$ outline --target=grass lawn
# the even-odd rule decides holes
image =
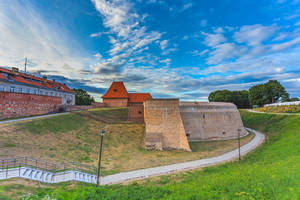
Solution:
[[[237,148],[237,140],[202,142],[195,142],[191,143],[191,148],[194,152],[170,151],[148,151],[144,149],[144,134],[145,128],[143,124],[130,124],[126,122],[128,114],[126,108],[101,108],[69,114],[35,120],[4,125],[0,125],[0,157],[27,156],[48,160],[55,162],[72,161],[91,165],[96,167],[98,162],[98,157],[100,137],[100,129],[104,128],[108,131],[104,138],[103,157],[103,167],[102,171],[104,175],[133,170],[199,159],[219,155]],[[241,139],[243,144],[249,142],[253,137],[253,133]]]
[[[91,200],[96,199],[126,199],[130,200],[139,199],[173,199],[179,200],[184,199],[188,200],[199,199],[237,199],[241,200],[248,199],[276,199],[280,200],[289,199],[300,199],[300,116],[289,116],[252,113],[241,111],[242,116],[245,126],[259,130],[267,135],[267,141],[257,149],[249,154],[240,162],[232,162],[213,167],[204,168],[203,170],[198,170],[165,176],[158,177],[125,185],[104,186],[97,188],[93,186],[79,184],[72,187],[63,185],[53,188],[39,188],[30,199],[40,199],[49,194],[49,199],[65,199],[72,200],[87,199]],[[0,186],[1,191],[4,187]]]

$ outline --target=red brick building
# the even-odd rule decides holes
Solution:
[[[123,83],[124,82],[113,82],[109,89],[107,91],[102,97],[103,101],[103,103],[110,107],[127,107],[128,105],[128,100],[129,98],[128,93]]]
[[[152,97],[150,93],[128,93],[126,87],[125,87],[123,82],[113,82],[109,89],[107,91],[102,97],[103,101],[103,103],[110,107],[128,107],[129,109],[128,116],[128,120],[132,122],[144,122],[144,109],[143,105],[144,101],[148,99],[152,99]]]
[[[47,77],[38,77],[28,73],[22,72],[17,68],[11,68],[0,67],[0,119],[33,115],[37,115],[55,112],[59,111],[62,105],[67,106],[71,106],[75,104],[75,93],[67,86],[54,80],[48,80]]]

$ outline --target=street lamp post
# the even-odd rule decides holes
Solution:
[[[100,176],[101,164],[102,151],[103,141],[103,137],[105,133],[105,130],[102,129],[100,132],[101,134],[101,141],[99,153],[98,169],[97,178],[97,188],[99,185],[99,180]]]
[[[238,129],[238,145],[239,157],[239,161],[241,161],[241,157],[240,146],[240,133],[241,129]]]

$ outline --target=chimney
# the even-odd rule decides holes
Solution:
[[[19,68],[13,67],[12,68],[12,72],[17,73],[19,72]]]

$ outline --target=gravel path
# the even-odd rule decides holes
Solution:
[[[238,149],[232,151],[219,156],[210,158],[192,161],[163,166],[150,168],[139,170],[132,171],[106,176],[101,178],[101,185],[114,184],[129,181],[141,179],[149,177],[172,173],[176,172],[205,167],[214,165],[225,162],[234,160],[238,158]],[[244,155],[254,149],[261,144],[265,140],[265,136],[261,133],[252,129],[247,128],[247,130],[252,132],[256,135],[253,140],[241,147],[241,155]]]
[[[52,114],[37,116],[22,118],[18,119],[14,119],[2,121],[0,121],[0,124],[3,124],[17,122],[31,120],[35,119],[46,118],[56,116],[68,114],[70,113],[68,112],[64,113],[60,113]]]

